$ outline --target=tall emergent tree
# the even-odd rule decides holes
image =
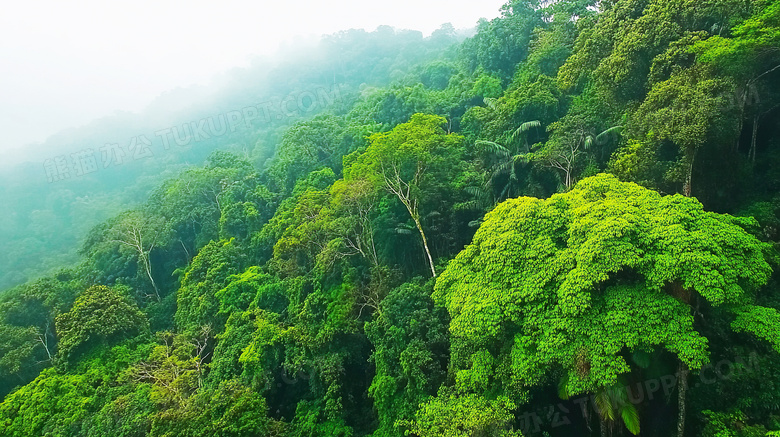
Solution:
[[[458,146],[462,145],[463,137],[455,134],[447,134],[442,127],[446,122],[444,118],[436,115],[414,114],[409,122],[398,125],[390,132],[372,134],[368,149],[345,172],[345,180],[365,178],[398,198],[407,210],[421,236],[424,249],[433,277],[436,277],[436,271],[426,235],[421,222],[420,204],[425,200],[425,194],[433,185],[446,183],[446,179],[453,178],[460,151]]]
[[[104,258],[110,259],[122,254],[126,259],[134,259],[137,265],[137,274],[147,278],[154,292],[154,298],[159,302],[161,298],[160,290],[153,274],[151,255],[154,250],[168,243],[171,231],[164,217],[142,210],[130,210],[119,215],[93,229],[81,252],[93,259]],[[116,262],[112,260],[104,263],[113,264]]]
[[[562,394],[601,393],[633,370],[626,358],[632,352],[658,352],[653,356],[681,361],[694,372],[708,362],[708,341],[696,327],[705,321],[694,316],[714,306],[734,315],[732,329],[751,332],[764,339],[780,335],[777,310],[753,306],[753,291],[767,282],[772,270],[764,257],[769,247],[742,228],[753,221],[704,211],[699,201],[679,195],[665,196],[632,183],[622,183],[613,176],[603,174],[582,180],[572,191],[543,200],[528,197],[507,200],[489,213],[474,238],[438,278],[433,298],[446,306],[452,318],[452,366],[457,388],[463,392],[526,399],[531,389],[558,376]],[[638,420],[623,417],[630,432],[639,432]]]

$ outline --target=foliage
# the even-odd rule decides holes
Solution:
[[[0,289],[22,284],[0,294],[0,435],[105,436],[515,436],[538,429],[545,435],[775,435],[779,426],[780,302],[776,247],[780,242],[780,122],[778,1],[572,0],[545,2],[511,0],[498,16],[467,33],[446,24],[429,36],[381,25],[375,32],[351,30],[324,37],[315,49],[293,48],[294,56],[237,70],[205,101],[186,89],[163,98],[141,114],[117,115],[47,141],[41,153],[60,155],[66,144],[104,144],[142,132],[166,132],[165,154],[48,184],[28,176],[37,170],[28,164],[0,171],[0,200],[9,210],[0,219]],[[554,419],[568,408],[565,423]],[[166,111],[172,102],[184,110]]]
[[[697,201],[677,195],[664,197],[634,184],[620,183],[613,176],[601,175],[583,180],[570,193],[554,195],[549,199],[520,198],[506,201],[489,213],[470,245],[453,260],[437,282],[434,298],[446,306],[451,316],[452,360],[459,391],[527,396],[529,388],[541,385],[557,372],[562,372],[567,396],[596,391],[615,384],[619,376],[631,372],[625,353],[664,348],[692,369],[699,369],[708,362],[708,340],[696,330],[691,306],[699,299],[740,312],[741,305],[751,301],[751,292],[768,281],[771,270],[763,255],[769,248],[744,230],[741,219],[705,212]],[[736,329],[750,329],[766,339],[777,326],[769,320],[766,328],[748,324],[745,314],[735,324]]]
[[[442,308],[435,308],[430,296],[434,281],[423,282],[418,280],[401,286],[391,291],[383,301],[373,321],[365,327],[367,338],[374,344],[375,350],[371,359],[376,364],[376,373],[368,390],[379,416],[378,435],[393,436],[403,436],[398,424],[413,419],[418,406],[434,395],[446,376],[449,341],[446,315]]]
[[[507,398],[501,398],[491,401],[477,395],[471,394],[463,396],[441,394],[436,398],[432,399],[420,408],[411,427],[411,433],[423,437],[468,437],[478,435],[487,435],[503,437],[509,437],[522,436],[520,432],[512,430],[509,424],[512,420],[511,410],[516,406]]]
[[[125,337],[148,330],[148,322],[145,316],[127,294],[119,290],[103,286],[93,286],[86,290],[78,296],[70,310],[56,317],[56,328],[59,339],[59,354],[66,360],[72,359],[77,353],[88,347],[103,343],[109,344]]]
[[[365,178],[374,186],[385,189],[400,200],[407,210],[421,237],[432,275],[436,276],[435,267],[421,220],[421,207],[427,200],[424,196],[428,184],[446,184],[448,178],[452,178],[458,158],[457,146],[463,141],[461,136],[445,133],[441,127],[446,121],[441,117],[419,114],[414,114],[409,122],[397,126],[391,132],[374,134],[370,139],[371,145],[345,172],[345,180]]]

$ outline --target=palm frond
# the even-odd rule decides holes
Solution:
[[[481,188],[473,186],[465,187],[465,191],[469,194],[475,197],[483,197],[487,195],[487,191]]]
[[[529,160],[527,154],[517,154],[519,155],[515,155],[511,158],[513,163],[522,162],[528,162]]]
[[[602,388],[595,394],[594,399],[595,404],[599,414],[604,420],[609,421],[614,421],[615,417],[615,412],[612,407],[612,403],[607,388]]]
[[[478,219],[476,220],[470,221],[468,224],[468,226],[473,228],[475,227],[479,227],[483,221],[483,219]]]
[[[491,175],[491,179],[497,176],[503,175],[509,173],[513,168],[514,161],[507,161],[496,164],[493,168],[493,172]]]
[[[474,200],[465,202],[463,204],[465,208],[476,210],[484,210],[490,208],[494,203],[492,197],[491,192],[486,189],[478,187],[471,186],[464,189],[469,194],[474,197]],[[490,180],[488,180],[486,186],[490,186]]]
[[[510,191],[512,183],[507,183],[502,190],[499,197],[500,200],[507,199],[509,194],[509,189]]]
[[[523,133],[531,129],[532,128],[537,127],[537,128],[541,126],[541,124],[539,120],[532,120],[534,121],[530,121],[522,123],[512,134],[512,138],[514,138]]]
[[[400,224],[395,228],[395,232],[398,234],[408,235],[413,233],[414,229],[414,228],[409,225],[405,224]]]
[[[482,148],[487,151],[495,154],[500,157],[505,157],[510,155],[509,150],[504,146],[495,142],[484,140],[479,140],[475,142],[475,146]]]
[[[624,127],[620,125],[618,125],[605,130],[597,135],[594,139],[599,143],[608,135],[612,134],[611,133],[620,131]]]
[[[628,431],[634,435],[638,435],[640,431],[640,421],[638,412],[634,405],[630,404],[621,405],[620,411],[621,417]]]
[[[475,200],[467,200],[469,201],[460,202],[453,205],[453,209],[456,211],[462,211],[466,210],[466,211],[479,209],[478,202]]]

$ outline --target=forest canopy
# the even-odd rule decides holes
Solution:
[[[382,27],[373,32],[350,30],[323,38],[312,58],[279,64],[269,71],[245,70],[211,105],[165,116],[179,127],[225,108],[253,107],[256,95],[325,97],[316,107],[174,147],[166,155],[51,184],[8,184],[26,168],[4,175],[0,199],[15,210],[1,219],[0,296],[0,436],[432,436],[780,436],[780,295],[777,273],[780,215],[780,1],[565,0],[546,2],[511,0],[495,20],[482,20],[468,39],[446,24],[430,36]],[[139,121],[116,117],[75,133],[86,137],[133,129]]]

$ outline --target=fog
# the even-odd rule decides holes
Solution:
[[[260,169],[267,167],[288,126],[319,112],[345,110],[357,99],[395,81],[446,80],[453,71],[446,63],[455,58],[457,42],[472,34],[480,19],[500,16],[501,3],[455,6],[439,1],[418,5],[407,2],[389,4],[348,2],[245,5],[234,1],[211,8],[202,3],[160,5],[142,1],[117,7],[82,2],[68,7],[58,4],[13,4],[0,17],[0,203],[9,211],[0,221],[0,291],[79,262],[78,249],[93,227],[127,209],[144,202],[160,184],[192,166],[201,165],[214,149],[238,154]],[[393,124],[403,111],[391,111],[385,114]]]
[[[419,30],[426,36],[447,21],[457,28],[473,27],[479,17],[492,18],[500,14],[501,0],[456,3],[442,0],[419,2],[408,0],[389,2],[348,0],[344,1],[253,2],[225,1],[217,5],[203,1],[181,1],[161,2],[142,0],[122,3],[91,1],[61,2],[17,2],[5,6],[0,21],[0,147],[6,165],[23,158],[32,159],[27,144],[41,142],[63,129],[84,125],[92,120],[121,111],[141,111],[160,94],[173,89],[208,85],[227,75],[230,70],[259,62],[257,57],[270,55],[291,44],[315,40],[320,36],[352,28],[374,29],[380,25]]]

